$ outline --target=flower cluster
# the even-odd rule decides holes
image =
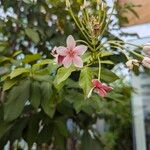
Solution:
[[[144,67],[149,68],[150,68],[150,55],[149,57],[150,53],[150,44],[145,44],[147,45],[143,46],[143,52],[148,56],[144,56],[142,61],[140,62],[139,60],[135,59],[131,59],[126,62],[126,65],[131,71],[135,65],[136,66],[139,67],[141,63]]]
[[[55,57],[55,60],[58,65],[64,65],[65,68],[69,68],[73,63],[76,67],[81,68],[83,67],[83,61],[80,56],[82,56],[87,50],[87,46],[83,45],[80,45],[76,46],[76,42],[72,35],[69,35],[67,38],[66,42],[67,46],[65,48],[64,46],[54,47],[51,54]],[[102,97],[108,96],[107,95],[107,93],[113,89],[112,87],[105,85],[107,84],[102,83],[97,79],[93,79],[92,82],[93,87],[91,91],[92,92],[93,90]]]

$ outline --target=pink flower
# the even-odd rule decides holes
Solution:
[[[52,51],[51,55],[55,57],[55,60],[57,64],[62,65],[62,62],[64,58],[65,57],[58,54],[57,53],[57,47],[54,47]]]
[[[87,46],[83,45],[80,45],[76,46],[76,43],[73,37],[74,36],[69,35],[66,42],[67,43],[67,47],[65,47],[61,46],[57,48],[57,53],[59,56],[63,56],[64,57],[62,61],[62,65],[63,63],[64,67],[68,68],[71,66],[72,62],[75,66],[80,68],[83,67],[83,62],[81,58],[79,57],[84,54],[87,49]]]
[[[142,65],[145,67],[150,69],[150,57],[147,56],[143,58],[145,59],[142,60]]]
[[[111,91],[113,88],[103,83],[102,83],[97,79],[93,79],[92,82],[94,91],[99,94],[99,95],[103,97],[107,96],[107,93]]]

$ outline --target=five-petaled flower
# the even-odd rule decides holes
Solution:
[[[57,51],[54,53],[57,53],[53,55],[56,59],[58,64],[63,64],[64,66],[64,67],[68,68],[70,67],[72,63],[77,67],[82,68],[83,66],[83,62],[81,58],[79,57],[82,56],[84,54],[87,49],[87,46],[83,45],[80,45],[76,46],[76,42],[72,35],[69,35],[66,42],[67,43],[67,47],[61,46],[60,46],[55,49]]]
[[[101,96],[102,97],[106,97],[108,92],[109,92],[114,89],[112,87],[100,82],[98,79],[94,79],[92,80],[93,88],[94,92],[95,92]]]

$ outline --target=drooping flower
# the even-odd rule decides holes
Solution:
[[[147,56],[146,55],[142,61],[142,65],[145,67],[150,69],[150,57]]]
[[[62,56],[57,53],[57,48],[59,48],[55,46],[52,51],[51,54],[51,55],[55,57],[55,60],[57,64],[62,65],[62,62],[64,58],[64,56]]]
[[[93,89],[94,91],[102,97],[108,96],[107,95],[107,93],[111,91],[112,90],[114,89],[112,87],[100,82],[98,79],[93,79],[92,81]]]
[[[62,46],[58,47],[57,48],[56,50],[58,55],[61,56],[65,57],[64,58],[62,61],[62,63],[64,66],[64,67],[68,68],[70,67],[72,63],[77,67],[82,68],[83,66],[83,62],[81,58],[79,57],[84,54],[87,49],[87,46],[83,45],[80,45],[76,46],[76,42],[73,37],[72,35],[69,35],[66,41],[67,45],[67,47]]]
[[[139,66],[139,61],[135,59],[132,59],[126,62],[126,66],[131,70],[132,70],[134,66]]]
[[[143,52],[146,54],[150,55],[150,43],[148,43],[144,45],[143,48]]]

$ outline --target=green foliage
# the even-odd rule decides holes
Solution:
[[[38,81],[33,81],[31,84],[31,88],[30,101],[31,105],[37,109],[38,109],[41,102],[42,97],[41,93],[41,89],[40,84]]]
[[[91,83],[92,79],[92,72],[91,68],[87,67],[83,68],[80,75],[79,84],[82,88],[84,92],[85,96],[89,96],[88,95],[92,87],[92,81]]]
[[[37,44],[40,40],[39,35],[36,31],[30,28],[29,28],[25,29],[26,36],[27,35],[33,42]]]
[[[16,86],[12,88],[12,89],[9,93],[7,97],[6,103],[4,105],[4,120],[9,121],[11,121],[15,119],[19,116],[20,116],[21,112],[22,112],[26,102],[27,102],[28,98],[29,98],[30,90],[30,80],[25,80],[21,82],[20,81],[19,85]]]
[[[95,149],[93,150],[98,150],[102,149],[100,142],[96,139],[93,139],[88,132],[85,132],[81,140],[82,142],[81,149],[84,150],[90,150]]]
[[[56,77],[54,81],[55,86],[57,87],[59,85],[69,77],[74,70],[75,72],[75,68],[73,67],[67,68],[63,67],[59,69],[58,70]]]
[[[9,77],[10,75],[10,79],[12,79],[16,77],[25,73],[29,73],[30,70],[26,68],[18,68],[14,70],[10,73]]]
[[[113,67],[119,63],[126,60],[117,48],[113,48],[111,44],[107,47],[102,46],[101,39],[97,42],[93,36],[98,36],[89,28],[92,34],[85,37],[74,23],[65,7],[65,1],[53,0],[42,1],[42,0],[32,1],[34,0],[12,1],[6,0],[1,2],[2,7],[6,13],[11,7],[13,11],[13,16],[7,16],[7,19],[0,18],[0,30],[1,34],[0,43],[0,90],[0,98],[1,102],[0,107],[0,149],[3,149],[7,142],[10,141],[12,147],[15,141],[18,142],[23,138],[27,143],[30,150],[35,142],[38,149],[42,149],[44,145],[54,150],[64,150],[68,149],[77,150],[98,150],[102,149],[109,150],[114,150],[125,149],[127,144],[129,149],[132,147],[131,132],[131,117],[130,102],[132,89],[120,81],[115,86],[114,82],[120,79],[113,70]],[[64,45],[65,39],[70,33],[77,39],[81,39],[88,47],[88,51],[82,57],[84,64],[84,68],[76,68],[73,66],[67,68],[60,66],[54,61],[51,51],[54,46]],[[99,70],[97,58],[101,59],[100,64],[102,68],[100,77],[102,82],[113,85],[114,90],[107,95],[104,99],[92,91],[92,95],[89,99],[87,97],[92,88],[92,79],[97,79]],[[94,127],[98,118],[104,119],[106,123],[107,129],[104,134],[100,133]],[[83,4],[83,0],[71,1],[76,19],[81,5]],[[101,16],[100,20],[105,24],[109,17],[105,14],[110,9],[105,7],[101,12]],[[107,30],[102,36],[109,41],[111,39],[121,41]],[[91,8],[95,16],[96,12],[95,8],[96,2],[91,0]],[[82,24],[84,29],[92,26],[89,19],[89,24]],[[99,34],[105,28],[102,24]],[[98,42],[94,46],[90,43]],[[96,47],[100,47],[95,52]],[[73,122],[68,124],[69,120]]]
[[[52,91],[52,84],[47,82],[43,82],[41,86],[42,98],[41,105],[43,109],[48,116],[52,118],[55,112],[55,96],[53,92]]]

